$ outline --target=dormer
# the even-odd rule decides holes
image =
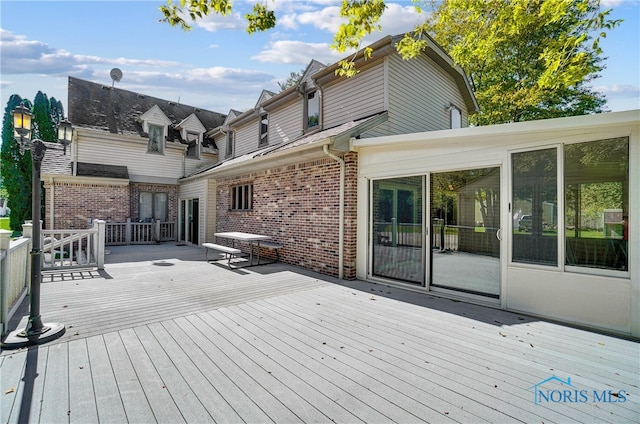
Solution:
[[[142,124],[143,130],[148,136],[147,153],[164,154],[165,145],[165,141],[168,135],[168,129],[172,122],[163,112],[158,105],[154,105],[153,107],[139,117],[138,121]]]
[[[322,112],[321,91],[310,77],[326,66],[316,60],[312,60],[301,77],[298,83],[299,91],[304,97],[303,106],[303,132],[308,132],[317,130],[321,128],[321,110]]]
[[[180,132],[181,139],[187,144],[186,158],[200,159],[200,154],[202,150],[203,137],[206,129],[196,115],[192,113],[175,126],[175,129]]]
[[[254,108],[259,118],[258,128],[259,134],[258,147],[263,147],[268,145],[269,115],[267,111],[261,106],[263,102],[266,102],[276,94],[267,90],[263,90]]]

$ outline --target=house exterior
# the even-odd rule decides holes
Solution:
[[[360,73],[351,79],[335,76],[337,66],[312,61],[297,84],[276,94],[265,89],[249,111],[230,110],[225,116],[70,78],[70,119],[76,127],[75,138],[66,154],[62,145],[52,149],[43,166],[48,220],[52,229],[82,226],[89,217],[114,221],[155,219],[164,218],[178,222],[177,240],[198,245],[207,242],[226,243],[215,239],[215,232],[236,231],[265,234],[284,246],[279,255],[282,262],[347,279],[357,278],[597,328],[640,338],[639,195],[640,111],[472,128],[468,128],[468,118],[478,107],[463,71],[432,41],[418,58],[403,62],[394,48],[400,37],[386,37],[371,45],[374,57],[365,61],[361,51],[355,57]]]
[[[181,192],[185,197],[207,192],[197,203],[208,205],[201,212],[215,210],[215,220],[200,221],[200,240],[213,241],[215,231],[243,231],[269,235],[284,246],[280,256],[282,261],[343,278],[356,278],[356,229],[358,225],[356,214],[358,155],[349,148],[354,139],[400,134],[415,131],[432,131],[467,125],[469,114],[477,112],[477,106],[465,75],[435,43],[430,43],[421,56],[411,61],[402,61],[394,46],[401,37],[385,37],[372,45],[373,58],[365,61],[361,52],[355,57],[360,73],[352,78],[336,77],[337,64],[325,66],[315,60],[310,63],[297,84],[279,93],[262,91],[253,109],[244,112],[230,111],[223,125],[209,132],[219,149],[220,161],[208,170],[197,172],[181,180]]]
[[[217,113],[71,77],[69,81],[69,118],[74,126],[74,140],[68,148],[58,145],[49,146],[41,174],[45,189],[45,226],[52,229],[69,228],[86,228],[89,221],[97,218],[112,222],[124,222],[129,219],[135,222],[159,221],[177,223],[179,216],[179,178],[218,161],[218,152],[213,140],[206,136],[206,131],[221,124],[227,116]],[[189,229],[185,223],[180,230]]]

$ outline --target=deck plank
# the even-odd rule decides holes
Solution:
[[[105,346],[109,356],[109,361],[112,367],[120,396],[123,404],[127,422],[135,422],[139,423],[150,422],[156,422],[156,417],[146,396],[138,376],[119,333],[113,332],[104,335]]]
[[[86,339],[68,342],[68,381],[74,383],[69,385],[69,423],[93,423],[98,422],[98,416],[93,379]]]
[[[165,353],[174,365],[176,370],[184,379],[190,390],[205,409],[210,417],[215,421],[230,423],[240,423],[244,422],[203,373],[208,368],[200,363],[194,363],[194,358],[191,353],[197,348],[190,340],[186,340],[182,345],[175,340],[173,335],[182,331],[173,321],[166,321],[161,323],[150,325],[149,329],[155,336],[159,343],[163,346]],[[196,402],[189,400],[189,404]]]
[[[19,408],[22,397],[22,390],[24,386],[21,382],[24,374],[27,352],[24,350],[0,357],[0,392],[2,408],[0,408],[0,418],[2,423],[15,422],[17,414],[14,413],[14,408]],[[12,414],[14,419],[10,420]]]
[[[147,326],[134,328],[134,331],[155,369],[158,374],[160,380],[163,384],[162,388],[166,390],[185,421],[189,423],[212,421],[212,417],[206,410],[195,394],[191,389],[183,377],[177,370],[175,365],[167,355],[162,345],[159,343],[154,334]]]
[[[108,354],[104,338],[101,336],[95,336],[86,339],[87,352],[89,357],[90,370],[93,383],[93,387],[97,413],[99,422],[106,423],[119,423],[126,422],[127,417],[119,390],[110,358]]]
[[[69,419],[69,394],[68,365],[69,361],[67,344],[56,344],[46,348],[48,351],[46,367],[46,371],[44,375],[44,389],[42,394],[41,403],[40,421],[56,423],[59,422],[67,422]]]

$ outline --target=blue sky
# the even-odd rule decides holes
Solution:
[[[333,35],[340,23],[338,15],[340,0],[277,0],[268,2],[278,15],[278,25],[268,32],[250,35],[245,32],[245,22],[241,17],[256,1],[235,1],[233,17],[212,16],[202,20],[189,33],[157,21],[161,18],[158,8],[165,0],[125,1],[21,1],[2,0],[0,4],[1,66],[0,84],[3,110],[12,93],[33,100],[38,90],[61,101],[67,108],[67,77],[72,76],[108,85],[113,84],[108,72],[116,67],[123,71],[123,79],[115,84],[120,88],[186,104],[225,113],[231,108],[245,110],[254,106],[263,88],[279,92],[278,84],[292,72],[302,70],[312,59],[331,64],[344,57],[330,49]],[[609,109],[613,111],[640,109],[640,0],[602,0],[602,7],[613,10],[611,17],[625,20],[602,41],[607,68],[592,85],[607,96]],[[382,32],[374,33],[365,40],[366,45],[388,34],[397,34],[410,30],[420,19],[409,0],[386,2],[388,7],[381,20]]]

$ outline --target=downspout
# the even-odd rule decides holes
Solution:
[[[340,164],[340,173],[339,216],[339,260],[338,269],[339,279],[344,279],[344,215],[345,211],[344,208],[345,186],[345,163],[343,159],[330,152],[328,145],[324,145],[323,150],[325,154],[336,161]]]

